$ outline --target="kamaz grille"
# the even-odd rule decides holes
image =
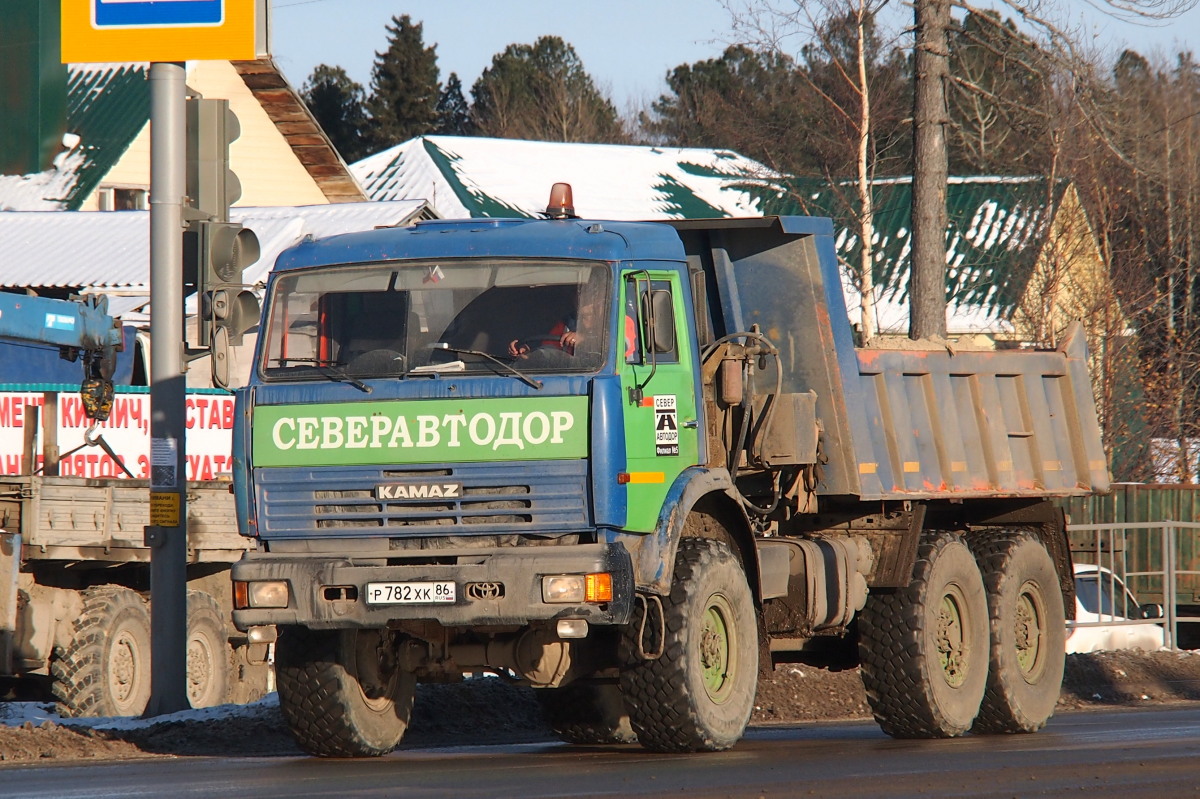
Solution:
[[[589,527],[586,460],[488,464],[461,464],[395,469],[372,467],[258,469],[255,473],[261,536],[271,537],[371,535],[402,536],[512,532],[565,532]]]

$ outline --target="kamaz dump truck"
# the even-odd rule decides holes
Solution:
[[[308,753],[336,757],[378,755],[395,747],[407,728],[416,684],[488,671],[537,689],[553,727],[569,742],[636,740],[652,751],[726,750],[739,740],[750,717],[759,670],[784,659],[840,668],[859,663],[875,717],[886,732],[902,739],[1034,731],[1047,723],[1059,694],[1064,663],[1064,608],[1075,604],[1063,516],[1049,500],[1104,489],[1109,482],[1080,336],[1055,351],[954,351],[942,345],[894,350],[856,348],[845,308],[830,219],[789,217],[636,223],[578,219],[560,193],[543,219],[478,219],[430,222],[303,242],[280,256],[270,278],[253,379],[236,397],[234,481],[240,521],[257,546],[234,565],[235,624],[258,640],[275,639],[279,701],[292,732]]]

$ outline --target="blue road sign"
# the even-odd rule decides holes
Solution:
[[[151,27],[177,27],[222,25],[225,17],[225,0],[92,0],[92,24],[98,29],[109,29]]]

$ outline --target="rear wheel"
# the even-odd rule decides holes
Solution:
[[[629,743],[637,741],[619,687],[615,684],[578,682],[562,688],[538,690],[536,693],[546,721],[560,739],[568,743],[586,745]]]
[[[1052,715],[1060,694],[1065,661],[1065,614],[1058,574],[1052,559],[1041,541],[1030,533],[1006,532],[985,536],[973,545],[986,587],[990,618],[990,665],[988,682],[980,713],[972,729],[978,733],[1024,733],[1039,730]]]
[[[662,600],[665,632],[661,657],[637,661],[622,670],[621,685],[637,740],[648,750],[668,752],[717,751],[730,748],[741,738],[749,719],[757,685],[757,625],[753,600],[740,563],[726,544],[714,540],[686,538],[680,542],[674,570],[671,594]]]
[[[946,533],[929,535],[920,547],[910,586],[895,592],[872,594],[859,617],[860,655],[863,680],[875,718],[886,733],[899,738],[936,738],[960,736],[969,730],[979,710],[986,683],[988,664],[988,609],[981,576],[972,553],[958,536]]]
[[[150,648],[150,616],[147,604],[139,594],[127,588],[109,585],[91,588],[83,592],[83,612],[75,622],[69,645],[56,650],[51,668],[54,679],[52,690],[58,702],[58,714],[69,717],[100,716],[137,716],[144,712],[151,693]]]
[[[415,677],[397,664],[394,635],[382,630],[315,631],[292,626],[282,631],[276,649],[276,672],[281,709],[298,744],[310,754],[325,757],[382,756],[396,747],[407,729],[415,693]]]

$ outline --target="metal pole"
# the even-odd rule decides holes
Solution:
[[[185,66],[181,63],[153,63],[150,70],[151,108],[150,271],[151,326],[151,526],[146,528],[146,541],[151,548],[151,696],[145,716],[156,716],[189,708],[186,690],[186,457],[184,440],[186,405],[186,363],[183,350],[184,335],[182,269],[182,208],[185,191]]]
[[[1165,530],[1164,543],[1164,588],[1165,628],[1169,637],[1165,642],[1170,649],[1179,650],[1178,639],[1176,598],[1177,566],[1176,559],[1177,529],[1174,523],[1169,522]]]

